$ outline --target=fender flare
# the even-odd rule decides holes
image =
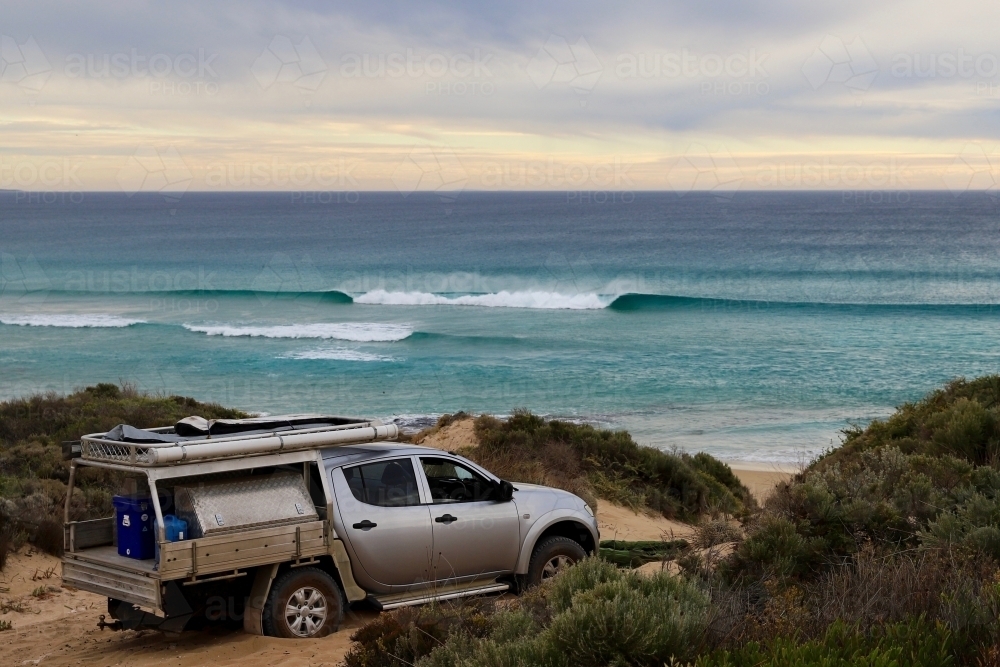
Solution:
[[[569,520],[578,523],[591,533],[595,546],[599,544],[599,535],[593,524],[595,519],[584,511],[566,508],[561,508],[550,511],[538,518],[532,525],[524,539],[515,572],[520,575],[527,574],[532,553],[539,538],[548,528],[557,523]]]

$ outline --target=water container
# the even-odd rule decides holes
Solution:
[[[112,500],[116,513],[116,529],[118,549],[118,554],[125,557],[141,560],[154,558],[154,514],[151,501],[148,497],[140,497],[114,496]]]
[[[188,528],[187,521],[179,518],[174,515],[166,515],[163,517],[165,532],[165,537],[168,542],[174,542],[186,540],[188,536]]]

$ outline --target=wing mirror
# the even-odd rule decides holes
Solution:
[[[505,480],[501,480],[498,484],[498,501],[505,502],[511,501],[515,490],[514,486],[509,482]]]

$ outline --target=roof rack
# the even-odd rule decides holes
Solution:
[[[216,437],[210,435],[183,438],[173,437],[175,441],[155,442],[132,442],[109,438],[107,432],[82,436],[79,456],[82,460],[145,467],[156,467],[213,460],[235,458],[299,450],[351,445],[395,439],[400,432],[395,424],[384,424],[377,420],[364,420],[350,421],[342,418],[326,417],[314,420],[308,427],[298,428],[294,425],[282,430],[255,431]],[[144,431],[151,435],[159,435],[169,438],[175,434],[175,427],[162,427]],[[329,421],[332,425],[316,426],[315,421]],[[280,421],[281,417],[269,418],[269,422]],[[245,420],[249,426],[253,420]]]

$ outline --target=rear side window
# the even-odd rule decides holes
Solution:
[[[419,505],[420,501],[417,483],[411,459],[398,459],[344,468],[343,472],[353,495],[360,502],[372,505],[387,507],[396,507],[414,505]]]

